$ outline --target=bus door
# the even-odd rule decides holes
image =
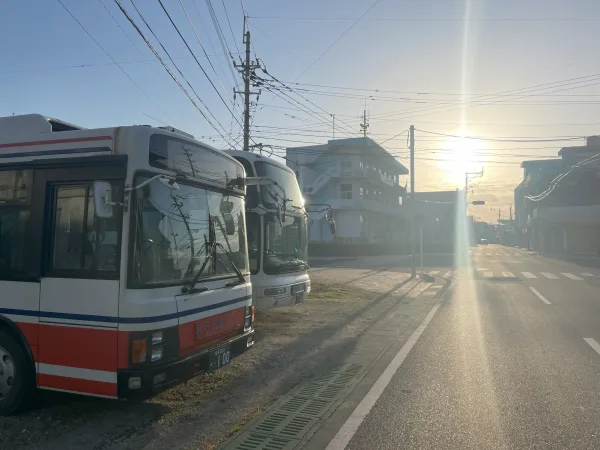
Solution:
[[[37,174],[31,169],[18,170],[0,168],[0,317],[4,317],[17,325],[25,337],[31,349],[34,359],[37,360],[38,350],[39,294],[40,290],[39,275],[39,265],[41,238],[41,227],[42,215],[37,213],[43,209],[43,189],[41,202],[36,192],[34,178]]]
[[[119,278],[122,217],[122,209],[115,206],[112,218],[99,218],[95,215],[93,185],[93,180],[105,180],[111,183],[113,201],[123,202],[123,181],[114,179],[115,170],[92,168],[46,170],[44,243],[45,251],[40,288],[39,362],[38,373],[40,387],[113,397],[117,397],[117,333],[119,309]]]

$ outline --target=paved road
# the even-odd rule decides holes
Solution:
[[[490,245],[474,248],[471,254],[473,267],[435,268],[427,270],[450,276],[456,283],[404,360],[399,353],[399,367],[385,371],[377,383],[384,383],[380,396],[372,389],[342,428],[348,441],[332,442],[329,448],[375,449],[600,449],[600,321],[600,270],[528,254],[521,250]],[[375,402],[369,411],[369,399]]]

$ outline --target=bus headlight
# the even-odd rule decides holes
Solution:
[[[244,319],[244,328],[247,329],[251,327],[254,321],[254,306],[247,306],[245,310]]]
[[[152,349],[151,360],[152,363],[161,360],[163,357],[163,347],[161,346],[157,347],[153,347]]]
[[[152,333],[152,345],[157,345],[162,343],[163,341],[163,332],[161,331],[157,331]]]

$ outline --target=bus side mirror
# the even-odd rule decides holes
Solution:
[[[93,181],[93,192],[95,217],[109,219],[113,217],[113,207],[115,204],[112,200],[112,187],[110,183],[105,181]]]

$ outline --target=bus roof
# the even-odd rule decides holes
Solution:
[[[236,158],[244,158],[253,164],[254,162],[258,161],[262,161],[271,164],[287,171],[295,175],[295,172],[289,167],[285,164],[281,162],[270,156],[266,156],[259,154],[247,151],[239,150],[225,150],[225,154],[226,153]]]
[[[193,136],[171,127],[153,127],[142,125],[88,129],[39,114],[29,114],[17,116],[0,117],[0,164],[17,164],[35,162],[41,160],[126,154],[133,169],[164,170],[169,172],[182,173],[222,184],[227,177],[243,176],[242,165],[231,156],[206,144],[195,140]],[[182,149],[186,152],[197,152],[183,158],[173,153]],[[201,158],[196,161],[192,158],[201,154]],[[223,169],[224,163],[229,169]]]

